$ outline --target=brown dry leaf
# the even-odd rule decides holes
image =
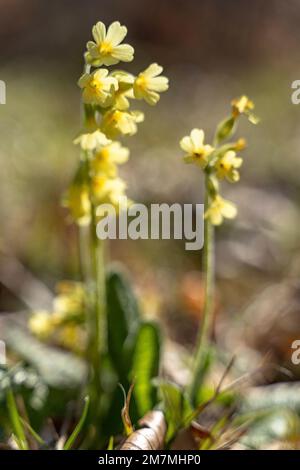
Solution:
[[[213,437],[209,429],[194,421],[193,420],[190,427],[193,437],[198,440],[210,438],[211,439],[213,439]]]
[[[139,422],[140,429],[137,430],[130,435],[125,441],[119,450],[161,450],[164,445],[164,441],[167,427],[164,415],[161,411],[154,410],[147,413]]]
[[[127,396],[125,391],[123,387],[121,385],[121,388],[124,394],[124,406],[122,409],[121,414],[126,436],[130,436],[134,431],[134,429],[131,420],[129,410],[132,393],[134,385],[134,383],[132,383],[129,389]]]

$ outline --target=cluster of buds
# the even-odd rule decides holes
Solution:
[[[232,106],[230,115],[217,126],[213,145],[204,144],[204,131],[200,129],[193,129],[189,135],[182,138],[180,142],[180,146],[185,153],[184,159],[186,163],[193,163],[200,167],[207,177],[206,189],[209,195],[209,204],[206,209],[205,216],[214,225],[219,225],[223,222],[224,218],[234,218],[237,213],[236,206],[231,202],[223,198],[220,194],[220,188],[219,181],[226,179],[228,181],[232,183],[238,182],[240,177],[239,170],[244,160],[237,154],[244,149],[246,145],[246,141],[241,138],[236,141],[223,143],[234,134],[238,118],[242,115],[246,115],[251,123],[257,124],[258,119],[252,112],[254,105],[245,95],[232,101]]]
[[[53,301],[53,307],[52,311],[48,311],[44,310],[36,311],[30,317],[28,325],[31,332],[41,340],[54,342],[54,343],[67,349],[71,349],[78,353],[83,353],[86,341],[85,332],[83,327],[84,321],[85,291],[83,286],[80,282],[63,281],[57,284],[56,290],[57,294]]]
[[[121,44],[127,33],[127,28],[114,21],[107,30],[103,22],[99,22],[92,28],[93,41],[87,42],[87,50],[85,54],[85,71],[77,83],[82,90],[82,99],[84,107],[85,129],[89,132],[80,135],[73,143],[80,145],[82,158],[77,172],[69,190],[65,201],[70,210],[73,220],[80,224],[86,224],[90,222],[92,205],[97,206],[104,203],[109,203],[118,208],[120,201],[124,201],[124,196],[126,184],[118,175],[118,165],[125,163],[129,157],[129,150],[116,139],[123,136],[131,136],[137,132],[137,125],[145,119],[143,113],[137,110],[131,110],[131,100],[144,100],[151,105],[155,105],[160,99],[159,93],[168,90],[168,79],[161,75],[163,68],[154,62],[148,68],[136,76],[119,69],[110,71],[105,67],[114,65],[121,61],[128,62],[133,60],[134,48],[128,44]]]

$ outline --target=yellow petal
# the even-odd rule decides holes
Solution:
[[[88,83],[90,79],[90,75],[86,73],[84,74],[79,78],[78,82],[77,82],[80,88],[84,88]]]
[[[109,73],[107,69],[103,68],[98,69],[95,73],[94,71],[93,77],[97,78],[95,79],[100,79],[106,77],[107,77],[108,73]]]
[[[233,164],[234,168],[240,168],[243,162],[242,158],[235,158]]]
[[[109,43],[114,46],[116,46],[122,42],[122,41],[125,37],[127,33],[127,29],[125,26],[121,26],[119,21],[114,21],[109,27],[106,36],[105,41]]]
[[[193,144],[190,137],[188,136],[184,136],[180,141],[180,147],[189,154],[192,154],[194,149]]]
[[[235,218],[237,214],[237,210],[236,206],[232,203],[228,201],[223,200],[223,202],[221,210],[223,216],[230,219]]]
[[[106,28],[104,24],[100,21],[95,24],[92,29],[92,33],[93,37],[97,44],[102,43],[100,42],[104,41],[106,34]]]
[[[195,150],[199,149],[203,144],[204,138],[204,131],[196,128],[191,131],[191,140]]]
[[[144,96],[145,101],[150,105],[154,105],[159,101],[160,97],[161,96],[157,93],[149,90],[145,92],[143,98]]]
[[[106,135],[98,130],[96,132],[83,134],[78,137],[74,140],[74,144],[80,144],[82,149],[85,150],[92,150],[98,147],[98,146],[107,145],[111,143],[111,140],[107,139]]]
[[[222,223],[223,219],[223,217],[220,211],[217,207],[210,207],[205,214],[205,218],[209,219],[212,224],[215,225],[219,225]]]
[[[148,87],[153,91],[159,92],[163,92],[167,90],[169,86],[169,82],[167,77],[161,76],[162,77],[158,77],[150,78],[148,81]]]
[[[133,47],[127,44],[123,44],[114,47],[112,53],[113,58],[126,62],[129,62],[133,60],[133,57],[134,51]]]
[[[156,63],[152,63],[149,67],[142,72],[143,74],[144,75],[148,77],[155,77],[161,73],[162,73],[163,69],[164,68]]]
[[[133,117],[135,121],[135,122],[140,123],[144,121],[144,113],[140,111],[132,111],[131,114]]]

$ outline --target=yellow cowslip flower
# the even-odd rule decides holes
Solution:
[[[94,41],[89,41],[87,44],[87,51],[85,55],[86,62],[96,67],[103,65],[107,66],[116,64],[120,61],[129,62],[133,60],[134,48],[127,44],[121,44],[127,33],[127,28],[116,21],[110,25],[107,31],[105,26],[102,22],[98,22],[92,29],[92,33]]]
[[[232,100],[231,104],[233,109],[233,113],[238,115],[241,114],[246,113],[254,109],[254,103],[245,95],[244,95],[239,98]]]
[[[109,138],[113,138],[120,134],[129,135],[134,135],[137,131],[137,125],[135,124],[142,122],[144,119],[144,114],[138,111],[127,112],[118,110],[113,110],[105,113],[102,123],[102,129]]]
[[[110,74],[118,80],[118,88],[114,94],[114,108],[120,110],[125,110],[129,108],[130,104],[128,98],[134,99],[133,88],[134,76],[126,72],[122,71],[115,71]]]
[[[102,68],[97,70],[91,74],[86,73],[82,75],[78,82],[79,87],[83,89],[83,102],[87,104],[97,104],[103,107],[107,107],[111,105],[113,100],[114,93],[118,88],[118,80],[114,77],[108,75],[108,70]]]
[[[126,188],[126,183],[120,178],[108,178],[106,175],[102,174],[100,175],[95,175],[92,179],[92,186],[93,194],[97,202],[102,203],[106,203],[108,202],[113,204],[117,204],[121,196],[124,196],[124,192]]]
[[[127,187],[126,183],[120,178],[117,178],[109,180],[109,194],[110,202],[115,205],[117,206],[118,205],[121,198],[125,196],[125,191]]]
[[[216,174],[219,179],[226,179],[231,182],[237,182],[239,179],[239,173],[237,170],[242,164],[242,158],[237,157],[236,152],[232,150],[228,150],[215,164]]]
[[[237,210],[235,205],[229,201],[223,199],[220,195],[216,195],[212,201],[209,207],[205,213],[205,218],[210,220],[213,225],[220,225],[225,217],[231,219],[235,217],[237,213]]]
[[[159,101],[160,97],[159,92],[163,92],[167,90],[169,86],[168,83],[168,78],[163,76],[158,76],[163,72],[163,67],[159,66],[157,63],[153,63],[145,70],[138,75],[134,82],[133,89],[135,98],[140,99],[144,99],[147,103],[151,105],[155,105]]]
[[[252,111],[255,107],[253,101],[252,101],[245,95],[243,95],[239,98],[235,98],[237,99],[232,100],[231,104],[232,106],[232,116],[236,119],[239,115],[244,114],[248,117],[249,121],[253,123],[253,124],[257,124],[259,122],[259,118],[252,113]]]
[[[59,329],[56,335],[56,342],[65,348],[75,352],[79,354],[82,353],[85,347],[86,339],[86,333],[81,326],[74,324],[70,324],[64,326]]]
[[[83,150],[90,151],[94,150],[99,147],[102,146],[107,145],[111,143],[111,140],[106,137],[106,135],[98,130],[94,131],[96,132],[90,133],[82,134],[74,140],[74,144],[80,144],[80,145]]]
[[[70,187],[66,196],[64,204],[68,207],[72,217],[79,225],[86,225],[90,222],[91,210],[91,205],[89,195],[89,187],[85,184],[79,184],[74,183]]]
[[[83,315],[85,303],[85,292],[82,284],[78,282],[70,281],[63,281],[58,283],[56,289],[57,287],[58,295],[54,299],[53,304],[53,308],[54,312],[52,316],[53,320],[53,323],[57,326],[67,321],[79,319]]]
[[[115,212],[118,213],[120,209],[127,209],[133,202],[126,197],[125,191],[127,187],[126,183],[120,178],[108,178],[104,175],[98,175],[92,179],[92,183],[93,191],[96,203],[100,205],[97,207],[96,214],[99,219],[107,215],[108,208],[106,206],[104,212],[101,204],[107,204],[111,205]]]
[[[53,339],[62,345],[71,348],[72,344],[76,346],[78,340],[77,335],[81,336],[83,331],[80,325],[83,322],[85,313],[85,290],[83,284],[79,282],[69,281],[62,281],[57,284],[56,288],[58,295],[54,298],[53,305],[53,312],[41,311],[36,312],[30,317],[28,325],[32,332],[41,339],[45,340],[49,338]],[[71,340],[68,342],[64,341],[67,337]],[[76,339],[74,336],[76,330]]]
[[[129,153],[129,149],[123,146],[118,142],[114,142],[106,146],[99,148],[93,159],[91,163],[92,168],[96,174],[99,173],[104,173],[108,176],[112,178],[116,176],[117,170],[116,164],[122,164],[128,161]]]
[[[181,139],[180,144],[181,148],[186,152],[184,159],[186,163],[195,163],[201,167],[202,169],[206,167],[209,157],[214,150],[212,146],[204,143],[204,130],[194,129],[191,132],[190,136],[186,136]]]
[[[50,336],[53,331],[53,325],[51,315],[46,311],[41,310],[43,311],[38,311],[33,313],[29,320],[28,325],[32,333],[42,339],[46,339]]]

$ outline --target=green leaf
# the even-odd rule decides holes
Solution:
[[[29,423],[22,418],[21,417],[21,421],[23,425],[32,436],[37,442],[39,444],[42,446],[47,446],[46,442],[42,439],[39,435],[32,427]]]
[[[72,433],[66,442],[63,448],[63,450],[67,450],[71,449],[71,448],[80,432],[85,422],[87,415],[90,401],[88,396],[86,397],[85,398],[85,402],[82,414],[79,421],[75,427]]]
[[[212,345],[207,347],[203,354],[200,366],[198,370],[194,372],[193,382],[189,390],[190,398],[193,404],[197,407],[202,401],[202,388],[206,378],[211,369],[213,364],[215,361],[216,351],[215,353],[215,349]]]
[[[5,330],[5,338],[6,344],[24,360],[34,367],[38,372],[47,385],[55,389],[69,389],[78,390],[86,380],[87,372],[86,364],[80,359],[70,353],[64,352],[44,344],[35,338],[22,328],[11,322]]]
[[[235,131],[236,125],[236,120],[233,116],[229,116],[231,117],[228,117],[224,120],[220,122],[217,128],[215,138],[216,143],[218,144],[222,141],[232,136],[232,135]]]
[[[107,314],[108,336],[108,348],[110,357],[119,376],[120,382],[125,385],[131,365],[132,357],[136,336],[140,323],[140,314],[135,296],[129,283],[125,276],[119,272],[114,271],[109,273],[107,280]]]
[[[18,411],[14,395],[10,387],[7,392],[7,406],[11,422],[12,428],[14,433],[20,450],[28,450],[28,446],[23,426],[21,418]]]
[[[133,394],[139,415],[142,416],[154,406],[156,402],[156,389],[152,382],[153,378],[157,377],[159,371],[160,349],[160,344],[161,340],[158,328],[154,323],[148,322],[144,322],[140,327],[137,335],[133,357],[132,372],[132,380],[135,382]]]
[[[108,445],[107,448],[108,452],[110,450],[114,450],[114,436],[111,436],[109,439]]]
[[[170,442],[175,436],[177,432],[184,424],[188,416],[192,415],[193,410],[191,405],[184,392],[180,387],[173,383],[165,381],[157,383],[158,385],[163,404],[163,408],[168,426],[166,438],[166,442]]]

